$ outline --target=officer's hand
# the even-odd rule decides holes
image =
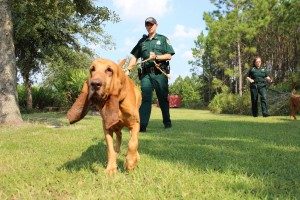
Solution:
[[[267,77],[266,79],[269,83],[273,83],[273,80],[271,78]]]
[[[251,84],[252,83],[255,81],[252,79],[249,80]]]
[[[149,60],[150,59],[151,60],[155,60],[156,58],[156,54],[154,52],[150,52]]]

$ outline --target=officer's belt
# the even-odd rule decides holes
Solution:
[[[255,79],[254,84],[266,84],[266,81],[256,81]]]
[[[155,64],[153,63],[150,64],[150,63],[145,64],[147,63],[143,63],[142,66],[142,74],[147,74],[152,73],[159,74],[163,73],[158,69],[156,68],[158,67],[152,66]],[[160,62],[162,63],[157,63],[159,64],[159,68],[164,71],[166,72],[168,66],[168,62]]]
[[[163,73],[155,67],[151,66],[153,67],[143,67],[142,69],[142,73],[143,75],[151,73],[159,74]]]

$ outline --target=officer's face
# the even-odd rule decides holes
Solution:
[[[255,62],[255,66],[259,68],[261,66],[261,62],[262,63],[260,58],[257,58]]]
[[[147,23],[145,25],[146,29],[149,34],[152,34],[156,32],[157,24]]]

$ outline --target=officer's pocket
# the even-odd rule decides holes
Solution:
[[[164,48],[160,45],[155,45],[155,48],[154,46],[155,53],[164,54]]]
[[[148,58],[149,57],[149,53],[146,47],[144,45],[142,48],[142,52],[141,50],[142,54],[143,59],[144,58]]]

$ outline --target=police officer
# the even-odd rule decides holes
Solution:
[[[146,132],[146,128],[148,124],[151,112],[152,100],[152,93],[153,89],[155,90],[159,103],[162,113],[163,119],[163,123],[165,128],[170,128],[172,125],[170,117],[169,109],[168,92],[168,79],[164,73],[157,69],[157,64],[167,75],[169,72],[169,62],[168,62],[175,53],[167,37],[156,33],[157,27],[158,25],[156,19],[152,17],[148,17],[145,21],[145,25],[148,35],[144,35],[138,42],[131,52],[132,56],[130,60],[128,69],[130,70],[137,64],[137,59],[142,58],[142,65],[141,72],[139,76],[141,82],[142,98],[142,102],[141,106],[139,110],[140,116],[140,132]]]
[[[260,100],[262,113],[263,117],[267,117],[270,116],[268,112],[267,97],[266,81],[270,82],[271,84],[272,80],[269,76],[267,71],[265,68],[261,67],[262,62],[260,57],[255,57],[252,68],[249,70],[248,74],[247,79],[250,83],[250,88],[252,107],[252,113],[253,117],[257,117],[258,115],[258,95],[260,95]]]

